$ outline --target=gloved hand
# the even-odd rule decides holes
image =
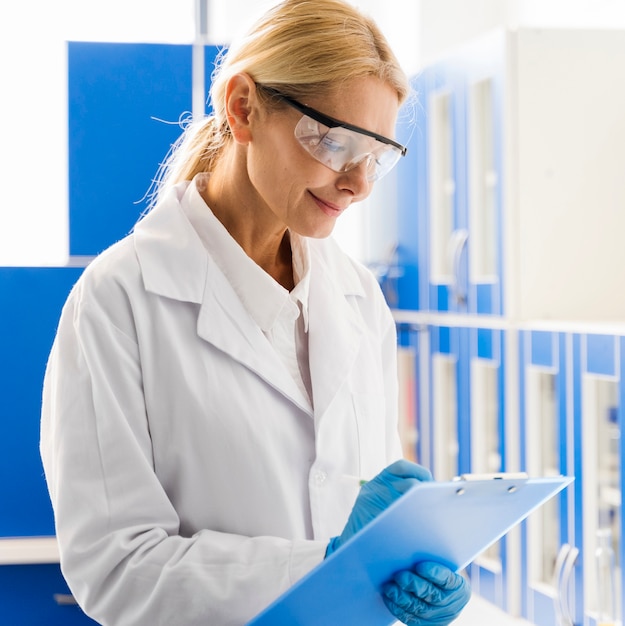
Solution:
[[[470,586],[464,577],[436,562],[425,561],[417,564],[413,569],[399,572],[382,589],[383,601],[395,618],[410,626],[446,626],[456,619],[471,597]]]
[[[331,539],[326,550],[326,558],[403,494],[419,482],[432,480],[432,475],[426,468],[406,460],[399,460],[387,467],[375,477],[363,485],[357,498],[346,525],[340,536]]]

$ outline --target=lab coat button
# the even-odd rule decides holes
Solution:
[[[324,484],[327,478],[327,474],[323,471],[319,470],[317,470],[314,475],[314,477],[316,484],[320,486]]]

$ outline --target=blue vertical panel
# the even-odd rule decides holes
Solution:
[[[615,345],[615,337],[610,335],[586,335],[586,359],[587,371],[590,373],[611,376],[615,376],[616,372]]]
[[[496,267],[495,275],[470,283],[469,294],[469,311],[473,313],[499,315],[503,313],[502,274],[503,276],[502,249],[502,215],[504,180],[503,145],[505,56],[504,33],[500,31],[491,33],[468,45],[462,57],[466,93],[465,97],[466,127],[466,193],[467,213],[471,210],[470,204],[471,192],[471,180],[468,173],[470,167],[468,150],[472,140],[472,129],[469,123],[470,108],[470,93],[473,86],[487,80],[491,86],[491,115],[488,120],[491,125],[492,143],[489,147],[493,155],[495,193],[494,194],[494,219]],[[476,224],[469,224],[469,249],[474,244],[475,233],[470,230]]]
[[[461,65],[455,60],[449,60],[438,64],[424,71],[425,91],[423,103],[424,107],[425,127],[424,125],[426,147],[425,156],[429,159],[429,147],[435,139],[430,134],[430,122],[432,118],[431,97],[438,93],[449,94],[449,120],[451,132],[451,163],[454,186],[452,225],[452,230],[467,228],[466,197],[466,161],[465,138],[465,95],[461,73]],[[430,310],[466,312],[466,303],[458,303],[450,297],[450,286],[447,282],[443,283],[435,282],[428,262],[428,301]],[[468,284],[468,270],[466,245],[459,263],[460,271],[459,282],[464,290]],[[428,187],[427,210],[430,211],[433,190]],[[431,223],[431,215],[427,218]],[[428,236],[430,235],[428,223]]]
[[[528,449],[526,421],[526,365],[531,355],[531,350],[528,350],[526,345],[531,331],[519,331],[519,339],[518,343],[519,359],[518,363],[519,375],[519,393],[520,439],[519,443],[520,451],[520,471],[527,471],[527,457]],[[529,572],[527,554],[528,538],[527,523],[522,523],[520,531],[521,536],[522,554],[520,568],[520,574],[522,583],[521,604],[521,616],[528,618],[529,614],[528,598],[529,592]]]
[[[554,360],[554,354],[553,335],[551,332],[541,331],[530,331],[531,349],[531,364],[547,367],[552,367],[555,365]]]
[[[618,337],[617,342],[619,381],[618,412],[618,421],[621,434],[625,432],[625,335]],[[620,571],[620,577],[617,582],[617,592],[621,598],[625,598],[625,567],[622,566],[625,562],[625,542],[621,540],[619,548],[619,559],[621,564]],[[625,494],[625,471],[623,471],[625,455],[625,436],[621,436],[620,441],[621,467],[621,494]],[[625,515],[621,514],[621,537],[625,537]],[[622,606],[621,610],[625,612],[625,607]]]
[[[572,421],[568,411],[568,395],[571,391],[569,384],[570,352],[567,344],[568,336],[564,333],[545,331],[524,331],[521,344],[520,389],[523,448],[522,453],[522,469],[527,470],[527,460],[532,451],[528,449],[528,444],[525,437],[527,430],[528,422],[537,417],[529,415],[526,403],[527,391],[527,367],[536,366],[554,375],[555,426],[557,430],[556,438],[559,442],[557,471],[564,475],[575,474],[575,469],[568,466],[569,454],[567,445],[571,436]],[[556,618],[553,595],[557,592],[555,586],[531,579],[528,567],[529,550],[537,547],[529,544],[526,524],[524,524],[522,535],[523,556],[522,573],[523,587],[522,600],[524,617],[541,626],[550,626],[555,623]],[[566,544],[575,545],[575,537],[569,536],[569,529],[573,527],[569,515],[570,500],[573,496],[573,488],[564,491],[556,496],[557,510],[557,541],[559,546]]]
[[[39,454],[39,429],[42,387],[45,367],[63,304],[72,286],[82,272],[82,268],[0,268],[0,509],[0,536],[22,536],[55,535],[53,517]]]
[[[572,439],[571,432],[573,426],[571,417],[568,411],[567,400],[568,386],[567,375],[570,369],[569,354],[567,347],[567,334],[558,332],[557,343],[558,358],[556,362],[557,372],[556,380],[560,433],[560,446],[559,450],[560,470],[561,475],[574,475],[575,468],[569,467],[569,443]],[[561,527],[561,543],[574,544],[574,537],[569,537],[569,503],[573,496],[573,490],[569,488],[559,494]]]
[[[477,357],[483,359],[488,359],[490,360],[494,358],[494,343],[493,339],[495,332],[491,329],[479,328],[476,329],[477,335]]]
[[[470,365],[471,356],[470,343],[470,329],[461,327],[452,329],[452,333],[457,333],[457,372],[458,394],[458,439],[460,448],[458,457],[459,473],[471,473],[471,450],[470,441],[471,433],[470,414],[471,398]]]
[[[178,122],[182,116],[190,114],[192,103],[192,49],[190,45],[69,42],[68,48],[69,200],[70,224],[70,255],[94,256],[128,233],[146,207],[144,200],[161,162],[181,132]]]
[[[582,352],[582,337],[576,333],[572,337],[572,388],[571,392],[574,427],[575,450],[579,452],[575,454],[574,469],[576,479],[572,486],[576,503],[583,503],[583,461],[581,452],[583,444],[582,413],[582,381],[583,375]],[[577,573],[574,583],[574,594],[575,602],[574,611],[576,619],[574,623],[581,623],[581,617],[583,613],[584,589],[583,582],[584,561],[583,540],[583,506],[577,506],[575,510],[575,530],[574,545],[580,549],[575,569]]]
[[[470,306],[477,314],[489,314],[500,313],[500,307],[495,305],[493,298],[494,285],[491,283],[479,283],[472,286],[474,295],[470,292],[469,299]]]
[[[408,147],[408,152],[399,162],[394,173],[397,183],[397,242],[396,261],[397,265],[396,290],[396,308],[412,310],[416,310],[424,306],[420,302],[419,283],[420,269],[427,260],[427,221],[426,190],[427,172],[423,99],[425,95],[425,84],[421,78],[416,78],[411,81],[414,94],[401,109],[398,117],[397,132],[397,140]]]
[[[505,391],[504,382],[503,331],[490,328],[470,328],[471,342],[469,358],[469,362],[466,369],[469,377],[471,373],[471,362],[475,359],[486,362],[496,369],[496,386],[494,390],[495,395],[493,399],[497,406],[496,421],[497,453],[500,460],[499,466],[490,468],[489,471],[506,471],[505,461],[506,457],[505,444]],[[472,566],[471,573],[477,593],[488,601],[505,611],[507,604],[508,569],[512,566],[508,557],[507,540],[504,536],[499,542],[499,564],[493,568],[491,559],[486,561],[478,559]],[[471,466],[471,471],[485,471],[479,467],[478,459],[469,459]],[[470,430],[471,437],[480,437],[486,434],[474,427]],[[470,420],[473,425],[479,421],[480,416],[471,413]],[[474,382],[470,379],[471,390],[474,394],[477,390]],[[468,442],[464,444],[470,451],[471,447]],[[470,397],[466,403],[471,407]]]
[[[212,114],[212,109],[210,105],[210,96],[209,98],[210,86],[212,81],[212,77],[221,54],[226,52],[227,48],[213,45],[204,47],[204,63],[205,75],[204,80],[206,95],[206,114],[208,115]]]

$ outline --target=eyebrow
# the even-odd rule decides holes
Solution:
[[[326,115],[313,108],[303,104],[275,89],[258,83],[256,87],[259,87],[271,95],[284,101],[294,108],[318,122],[330,128],[341,127],[373,138],[381,142],[398,148],[401,152],[402,156],[406,156],[407,148],[401,144],[387,137],[349,123],[341,121]]]

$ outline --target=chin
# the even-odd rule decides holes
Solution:
[[[315,228],[310,228],[303,232],[299,232],[300,235],[310,238],[315,239],[324,239],[329,237],[333,233],[334,229],[334,224],[330,225],[319,226]]]

